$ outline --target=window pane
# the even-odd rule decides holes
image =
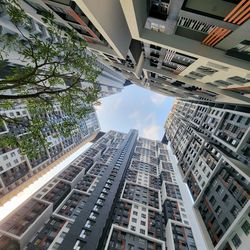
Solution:
[[[250,231],[250,225],[248,221],[245,221],[241,227],[245,234],[248,235]]]
[[[241,240],[237,234],[235,234],[235,235],[232,239],[232,241],[235,247],[238,248],[240,246],[241,242]]]

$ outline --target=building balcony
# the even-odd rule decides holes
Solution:
[[[167,162],[161,162],[162,166],[162,169],[165,170],[173,172],[174,171],[173,168],[172,164]]]
[[[83,157],[85,158],[78,163],[77,164],[78,167],[82,167],[85,168],[85,171],[88,171],[93,164],[93,160],[91,158],[85,157]]]
[[[10,151],[14,150],[15,149],[10,147],[6,147],[4,148],[0,148],[0,155],[7,153]]]
[[[94,158],[98,155],[96,154],[99,154],[99,151],[95,149],[91,148],[89,149],[83,154],[89,157]]]
[[[69,193],[71,189],[70,185],[62,181],[59,181],[42,199],[53,203],[53,209],[55,210],[58,206],[64,199]]]
[[[3,235],[1,235],[0,238],[0,249],[5,250],[21,250],[20,247],[19,243],[15,240],[7,236]]]
[[[191,192],[191,194],[194,200],[196,200],[199,195],[201,191],[200,187],[199,186],[192,173],[190,173],[187,178],[187,184]]]
[[[134,170],[128,169],[127,173],[126,174],[126,179],[129,181],[136,183],[137,177],[138,172]]]
[[[89,172],[91,175],[102,176],[108,167],[108,165],[101,164],[99,163],[95,163],[95,165],[93,165],[89,171]]]
[[[29,159],[30,163],[32,167],[33,168],[34,168],[44,162],[48,160],[49,158],[49,157],[46,152],[46,151],[41,150],[39,153],[39,157],[38,155],[37,157],[33,159]]]
[[[165,181],[172,182],[172,177],[170,173],[171,172],[166,171],[162,171],[161,174],[161,182]]]
[[[157,250],[163,250],[163,244],[158,242],[153,241],[131,233],[129,232],[122,231],[118,229],[114,228],[112,232],[110,240],[108,243],[108,250],[113,250],[122,249],[122,247],[127,245],[129,244],[133,247],[138,246],[138,242],[142,247],[144,249],[148,249],[148,250],[152,249]]]
[[[24,162],[8,170],[1,174],[1,177],[5,185],[6,186],[12,185],[11,184],[25,176],[25,175],[29,173],[29,168],[26,162]]]
[[[17,236],[21,237],[25,232],[43,212],[47,209],[49,205],[46,203],[33,199],[32,199],[27,202],[10,216],[7,220],[0,224],[0,230],[14,235]]]
[[[170,200],[165,200],[164,204],[163,205],[164,216],[165,220],[165,224],[167,224],[169,219],[177,221],[182,222],[181,216],[178,203],[176,201]]]
[[[165,183],[165,187],[168,198],[169,197],[182,200],[182,198],[179,187],[178,186],[173,184]]]
[[[121,201],[119,202],[118,202],[116,206],[114,216],[113,214],[113,219],[114,223],[126,228],[127,228],[130,220],[131,212],[132,205],[128,203]]]
[[[47,249],[48,249],[53,241],[57,236],[64,225],[65,225],[66,221],[62,219],[54,217],[51,217],[51,218],[36,235],[33,241],[28,244],[27,246],[27,250],[42,249],[40,250]]]
[[[86,203],[88,196],[87,195],[82,193],[75,190],[73,190],[65,202],[62,204],[61,205],[59,209],[57,209],[56,213],[60,214],[59,215],[73,219],[73,220],[76,219],[79,214],[83,208]]]
[[[74,166],[71,165],[63,171],[58,177],[59,178],[67,181],[72,182],[82,170],[81,168]]]
[[[175,249],[181,250],[182,249],[197,249],[196,246],[194,239],[193,234],[191,229],[183,226],[177,225],[172,223],[172,232],[174,239]]]
[[[90,187],[95,181],[97,178],[97,177],[90,175],[86,174],[88,175],[86,175],[79,181],[78,182],[76,186],[75,185],[75,189],[86,192],[88,192]]]

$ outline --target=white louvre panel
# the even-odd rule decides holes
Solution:
[[[164,58],[164,62],[171,62],[171,61],[174,57],[176,52],[172,50],[167,49],[166,52],[166,54]]]
[[[179,17],[177,24],[179,26],[185,27],[190,29],[199,31],[204,33],[208,33],[216,26],[208,24],[197,20],[193,20],[185,17]]]
[[[181,72],[186,69],[186,66],[178,65],[176,71],[180,71]]]
[[[186,67],[181,65],[180,66],[179,64],[174,72],[175,74],[179,74],[180,73],[186,69]]]

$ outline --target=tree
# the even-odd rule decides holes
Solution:
[[[27,155],[32,158],[37,156],[39,151],[49,146],[44,129],[46,128],[53,132],[53,137],[68,137],[72,135],[77,127],[79,122],[85,115],[93,110],[93,104],[97,101],[99,89],[96,79],[100,71],[95,65],[95,58],[86,52],[86,42],[81,38],[71,29],[57,23],[52,13],[47,11],[41,13],[44,26],[39,28],[48,31],[49,37],[44,38],[39,34],[32,34],[31,29],[31,20],[16,0],[4,0],[0,2],[4,7],[13,26],[16,30],[16,34],[10,34],[0,35],[0,69],[2,73],[0,81],[0,123],[2,127],[5,123],[12,133],[7,133],[0,137],[0,147],[19,147],[22,153]],[[21,106],[27,108],[28,114],[18,117],[12,117],[3,111],[13,109]],[[10,56],[14,53],[18,58],[18,64],[9,63]],[[44,116],[45,113],[49,114],[56,118],[54,122],[49,119],[48,115]],[[17,135],[10,128],[18,129],[23,132]],[[56,111],[56,107],[60,107],[60,112]]]

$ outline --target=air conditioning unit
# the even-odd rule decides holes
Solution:
[[[171,1],[172,0],[154,0],[153,3],[153,5],[155,5],[159,7],[161,12],[164,12],[168,14],[169,8]]]

